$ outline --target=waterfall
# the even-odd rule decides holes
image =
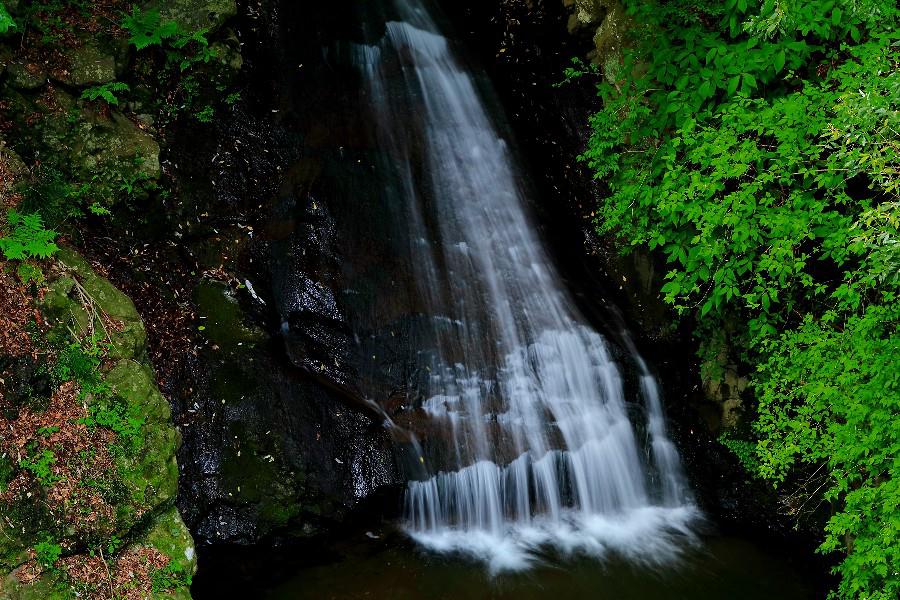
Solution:
[[[352,47],[352,59],[363,74],[384,169],[392,170],[394,183],[385,190],[385,202],[406,225],[417,296],[432,325],[417,358],[425,373],[417,387],[423,398],[420,410],[444,434],[427,440],[426,476],[409,483],[406,493],[406,529],[416,541],[433,550],[464,552],[487,562],[492,570],[525,568],[548,548],[564,553],[581,552],[599,556],[612,552],[652,564],[676,557],[697,514],[684,483],[677,451],[668,438],[657,384],[640,358],[642,406],[627,403],[622,375],[603,337],[587,325],[573,304],[538,237],[526,209],[527,187],[472,75],[462,65],[421,0],[395,0],[381,41]]]

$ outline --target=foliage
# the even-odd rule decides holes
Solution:
[[[124,19],[122,25],[130,34],[129,42],[139,51],[155,46],[166,49],[167,62],[179,65],[180,70],[184,71],[195,64],[208,62],[216,56],[206,37],[208,30],[202,29],[193,32],[185,31],[174,21],[163,21],[158,9],[141,10],[134,6],[131,14]]]
[[[125,160],[115,164],[98,166],[88,180],[82,180],[77,173],[71,173],[70,165],[58,164],[51,160],[39,167],[34,183],[25,190],[26,201],[22,204],[30,209],[38,209],[47,221],[58,227],[71,220],[81,218],[88,214],[99,216],[110,216],[110,208],[120,202],[131,202],[156,188],[155,181],[143,171],[137,157],[131,161]]]
[[[182,565],[171,560],[170,563],[163,568],[154,570],[151,575],[152,581],[152,588],[155,593],[161,593],[172,590],[183,588],[189,588],[192,582],[192,573]]]
[[[36,559],[39,564],[46,568],[52,568],[56,562],[60,557],[62,553],[62,547],[58,544],[48,537],[43,541],[35,544],[34,549]]]
[[[819,318],[808,314],[801,325],[765,342],[762,349],[771,357],[762,364],[757,386],[761,410],[756,425],[760,437],[757,453],[761,461],[760,474],[781,483],[794,463],[827,464],[831,480],[824,498],[840,503],[842,509],[828,520],[823,551],[842,550],[852,541],[851,552],[838,569],[843,577],[840,589],[845,597],[896,598],[900,593],[900,577],[896,574],[900,559],[900,471],[896,462],[900,452],[900,373],[897,362],[900,355],[900,306],[893,297],[889,303],[873,304],[840,320],[839,311],[828,311]]]
[[[718,438],[719,442],[726,447],[733,453],[748,472],[753,473],[759,472],[761,464],[757,456],[756,445],[748,441],[742,439],[738,439],[727,434],[723,433]]]
[[[140,10],[135,4],[132,8],[132,13],[123,19],[122,26],[130,34],[129,41],[137,50],[142,50],[151,46],[161,46],[163,42],[175,37],[178,33],[179,28],[177,23],[173,21],[162,21],[159,10]]]
[[[39,284],[43,283],[44,279],[43,271],[37,266],[28,262],[20,262],[16,267],[16,274],[22,283],[26,285],[32,282]]]
[[[3,35],[17,28],[16,24],[1,0],[0,2],[0,35]]]
[[[8,484],[12,479],[15,471],[13,464],[9,457],[0,455],[0,495],[6,492]]]
[[[885,0],[838,0],[786,1],[628,0],[625,5],[638,26],[633,47],[623,53],[618,70],[597,85],[604,106],[591,120],[592,136],[582,159],[609,186],[596,218],[598,231],[660,252],[670,266],[662,293],[681,315],[693,317],[708,341],[729,324],[742,323],[732,341],[757,371],[752,382],[759,401],[754,454],[746,440],[725,440],[749,468],[780,486],[790,485],[790,473],[804,464],[827,467],[828,478],[820,493],[838,509],[825,528],[822,552],[842,551],[840,598],[895,598],[900,591],[900,465],[896,460],[900,446],[896,423],[900,421],[900,341],[898,337],[900,278],[900,202],[900,40],[897,5]],[[701,341],[701,353],[710,357],[717,349]],[[585,71],[576,64],[569,81]]]
[[[108,383],[103,378],[100,370],[102,359],[106,352],[106,347],[95,339],[91,339],[84,342],[72,342],[59,353],[54,372],[55,377],[59,382],[73,380],[79,383],[81,398],[92,397],[88,409],[88,416],[80,421],[88,427],[100,427],[108,429],[116,433],[123,447],[130,452],[137,452],[143,444],[142,430],[146,420],[144,416],[131,410],[126,402],[115,396]]]
[[[201,110],[195,113],[196,119],[202,123],[211,123],[214,116],[214,110],[212,106],[208,105]]]
[[[80,388],[82,397],[89,395],[106,395],[109,391],[108,386],[103,382],[100,372],[101,361],[105,348],[95,340],[91,340],[83,346],[81,342],[73,342],[64,347],[58,354],[56,363],[53,370],[54,379],[58,382],[73,381],[77,382]]]
[[[40,214],[36,212],[25,214],[10,208],[7,213],[7,220],[12,229],[7,236],[0,238],[0,248],[7,260],[43,259],[51,256],[59,249],[54,242],[58,233],[45,228]]]
[[[130,41],[143,57],[150,58],[158,67],[154,75],[158,80],[158,85],[166,91],[157,95],[167,99],[160,105],[163,123],[169,118],[192,114],[204,124],[213,119],[213,108],[208,104],[200,104],[201,97],[211,90],[210,82],[221,77],[223,66],[213,63],[219,52],[209,44],[207,28],[187,32],[177,22],[164,20],[157,8],[142,10],[134,7],[131,14],[125,18],[122,25],[131,34]],[[215,93],[222,93],[228,87],[220,83],[215,86]],[[201,66],[212,63],[211,68],[205,68],[201,74]]]
[[[89,407],[89,415],[81,421],[88,427],[103,427],[116,433],[124,449],[132,453],[139,451],[143,444],[142,430],[146,420],[144,416],[131,411],[126,403],[117,397],[110,397],[101,402],[93,404]]]
[[[21,467],[31,472],[43,486],[50,486],[59,479],[52,472],[52,467],[57,461],[55,454],[50,450],[45,448],[39,452],[33,449],[30,456],[22,458],[19,463]]]
[[[111,105],[119,105],[119,99],[115,94],[118,92],[125,92],[130,90],[129,84],[121,82],[110,82],[102,85],[91,87],[82,92],[80,99],[94,101],[100,99]]]

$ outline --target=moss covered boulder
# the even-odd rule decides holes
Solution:
[[[6,63],[6,73],[9,85],[14,88],[20,90],[35,90],[44,86],[47,82],[47,74],[39,66],[18,61]]]
[[[176,21],[185,31],[195,31],[203,29],[214,31],[221,27],[226,21],[237,14],[237,6],[235,0],[174,0],[165,4],[161,11],[163,19]]]
[[[131,299],[94,271],[85,259],[70,249],[64,248],[56,255],[61,268],[60,274],[49,286],[43,302],[46,315],[52,318],[59,333],[68,332],[70,328],[85,333],[96,331],[108,337],[110,356],[114,358],[141,359],[145,353],[146,329]]]
[[[178,445],[178,434],[170,421],[171,415],[168,403],[158,390],[149,367],[130,359],[123,359],[116,363],[106,375],[106,380],[115,392],[115,397],[125,401],[125,414],[144,419],[135,443],[136,450],[120,459],[124,481],[136,506],[156,507],[174,499],[177,493],[178,470],[175,455]]]
[[[104,114],[85,109],[74,136],[74,143],[70,147],[70,154],[76,166],[84,172],[109,171],[114,170],[127,177],[137,176],[152,179],[158,178],[160,174],[159,154],[161,149],[155,139],[118,111],[111,111],[108,116]]]
[[[13,434],[0,440],[0,515],[0,599],[95,597],[99,591],[139,589],[147,591],[140,597],[189,598],[189,581],[197,566],[193,540],[174,504],[178,489],[178,466],[175,459],[181,436],[171,422],[170,406],[157,387],[152,370],[146,360],[146,331],[132,301],[94,270],[84,258],[68,248],[59,251],[56,266],[49,270],[40,311],[48,325],[47,342],[58,349],[51,356],[49,368],[61,382],[45,406],[27,406],[0,414],[0,426]],[[52,570],[41,565],[40,544],[56,547]],[[99,340],[108,350],[92,360],[91,339]],[[98,581],[90,576],[99,569],[109,574],[109,581]]]
[[[91,105],[56,87],[49,87],[40,97],[22,90],[6,89],[2,97],[13,126],[6,142],[27,162],[37,162],[67,176],[68,179],[89,184],[91,196],[95,200],[122,197],[122,190],[130,190],[131,195],[138,195],[158,178],[161,172],[159,160],[160,148],[153,136],[117,110],[95,110]]]
[[[70,58],[71,64],[70,68],[59,76],[59,80],[69,85],[83,87],[108,83],[116,80],[116,60],[112,54],[102,49],[90,41],[73,49]]]

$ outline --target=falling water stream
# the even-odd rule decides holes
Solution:
[[[656,383],[640,359],[643,423],[631,422],[621,373],[603,337],[586,324],[567,293],[526,211],[527,190],[512,154],[488,112],[480,91],[421,0],[395,0],[393,10],[400,17],[387,23],[383,38],[375,44],[353,46],[353,61],[363,73],[386,169],[394,170],[394,183],[385,190],[386,202],[399,206],[408,227],[415,282],[432,324],[428,345],[419,349],[418,361],[429,372],[419,390],[426,415],[449,433],[423,459],[427,473],[409,483],[404,504],[408,533],[423,546],[439,551],[458,551],[484,559],[494,571],[527,567],[542,547],[599,555],[612,551],[647,563],[670,560],[691,536],[689,524],[697,515],[686,489],[677,452],[668,438]]]
[[[261,555],[254,549],[205,559],[193,590],[196,598],[256,597],[280,600],[390,598],[398,600],[480,598],[524,600],[554,598],[594,600],[806,600],[819,596],[796,569],[786,549],[700,528],[701,519],[682,471],[680,457],[668,434],[660,390],[651,370],[624,333],[610,344],[579,312],[541,240],[528,208],[534,196],[509,139],[509,130],[484,74],[459,57],[459,41],[443,33],[431,0],[368,0],[336,4],[325,12],[336,17],[318,37],[303,37],[293,98],[304,156],[291,170],[315,211],[333,211],[342,250],[340,278],[325,280],[345,306],[354,337],[353,373],[367,414],[385,421],[407,481],[400,529],[365,512],[337,538]],[[352,474],[352,494],[379,510],[376,488],[392,478],[376,481],[366,464],[389,464],[368,444],[349,445],[342,459]],[[318,259],[284,263],[291,280],[309,281],[299,274],[318,272]],[[312,456],[327,463],[333,458],[319,446],[318,422]],[[393,487],[385,498],[394,507]],[[337,403],[327,410],[345,412]]]

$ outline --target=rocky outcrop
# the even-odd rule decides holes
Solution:
[[[98,110],[76,99],[60,88],[50,86],[38,96],[8,88],[3,95],[6,105],[6,113],[15,128],[15,147],[22,157],[30,162],[40,161],[46,167],[69,173],[81,181],[89,182],[94,200],[111,199],[120,196],[124,186],[137,196],[160,175],[159,146],[153,136],[139,127],[136,123],[117,110]]]
[[[572,7],[573,11],[569,21],[569,30],[573,32],[585,27],[593,31],[592,38],[594,49],[588,53],[588,58],[600,66],[608,77],[612,77],[619,63],[621,50],[628,43],[627,33],[632,26],[623,6],[618,0],[563,0],[565,5]]]
[[[198,542],[209,544],[259,544],[306,539],[333,530],[353,509],[399,481],[383,420],[348,383],[357,376],[351,364],[352,332],[341,304],[340,257],[333,252],[334,224],[324,202],[316,205],[305,192],[289,197],[279,196],[280,169],[297,158],[295,147],[278,146],[278,135],[289,138],[275,123],[279,104],[265,105],[252,117],[218,98],[213,122],[201,125],[190,108],[160,147],[162,119],[147,116],[151,86],[136,83],[123,68],[132,62],[135,50],[99,37],[78,42],[64,68],[0,54],[2,108],[14,126],[9,142],[27,165],[41,165],[40,178],[59,167],[60,183],[90,183],[90,195],[127,188],[129,199],[139,195],[165,224],[150,222],[120,199],[106,205],[114,213],[98,225],[114,251],[100,262],[90,233],[76,237],[89,260],[66,248],[49,274],[41,309],[56,321],[51,333],[58,340],[71,339],[71,331],[110,333],[102,380],[115,392],[111,399],[88,398],[87,409],[101,408],[142,415],[140,442],[133,452],[116,457],[122,511],[111,533],[135,548],[154,548],[167,556],[180,574],[194,570],[193,542],[173,504],[175,497]],[[167,365],[159,359],[160,332],[169,322],[152,322],[143,293],[172,297],[167,273],[147,273],[152,267],[130,249],[149,245],[176,253],[176,269],[200,256],[189,286],[175,290],[175,310],[190,310],[197,321],[174,333],[197,344],[177,356],[194,369],[176,381],[159,378],[172,403],[179,431],[172,426],[169,404],[158,390],[149,357],[165,372]],[[205,30],[218,58],[197,65],[197,79],[224,88],[245,63],[240,48],[248,40],[221,28],[238,13],[234,0],[181,0],[162,4],[162,18],[176,20],[184,31]],[[118,78],[133,85],[119,106],[79,100],[82,90]],[[66,585],[51,572],[25,586],[7,584],[0,595],[50,597]],[[64,560],[86,548],[77,530],[64,541]],[[293,261],[303,262],[302,272],[282,286],[274,282]],[[170,176],[171,195],[153,195],[163,167]],[[28,562],[21,552],[41,539],[16,539],[16,567]],[[127,286],[156,276],[163,283],[150,290]],[[123,289],[127,289],[148,320],[145,324]],[[129,221],[121,231],[110,224],[124,214]],[[178,449],[182,474],[173,456]],[[42,521],[32,531],[48,530]]]
[[[40,474],[40,489],[24,487],[26,479],[13,478],[0,497],[0,592],[2,598],[72,597],[72,586],[79,586],[79,556],[95,546],[114,545],[117,556],[112,562],[157,551],[178,573],[191,574],[197,568],[193,541],[174,505],[178,489],[176,454],[181,438],[172,423],[169,405],[160,393],[147,361],[145,327],[131,300],[101,276],[81,256],[69,249],[62,249],[49,273],[46,290],[39,308],[49,327],[45,335],[50,343],[65,348],[79,338],[100,339],[109,343],[101,368],[102,385],[109,393],[90,392],[75,399],[72,384],[64,383],[43,409],[19,408],[17,413],[6,413],[11,431],[23,436],[46,436],[52,465],[60,467],[67,475],[56,478],[53,470]],[[64,553],[60,567],[35,573],[26,550],[47,539],[59,540]],[[67,371],[56,370],[55,378],[88,378],[76,370],[88,368],[87,363],[71,363]],[[82,503],[96,513],[95,519],[73,512]],[[28,423],[34,420],[51,423],[35,433]],[[176,589],[159,597],[185,597],[186,589]],[[88,456],[104,469],[81,463]],[[115,435],[107,433],[97,427],[111,427]],[[31,452],[29,445],[18,452]],[[61,504],[58,497],[71,498]]]

